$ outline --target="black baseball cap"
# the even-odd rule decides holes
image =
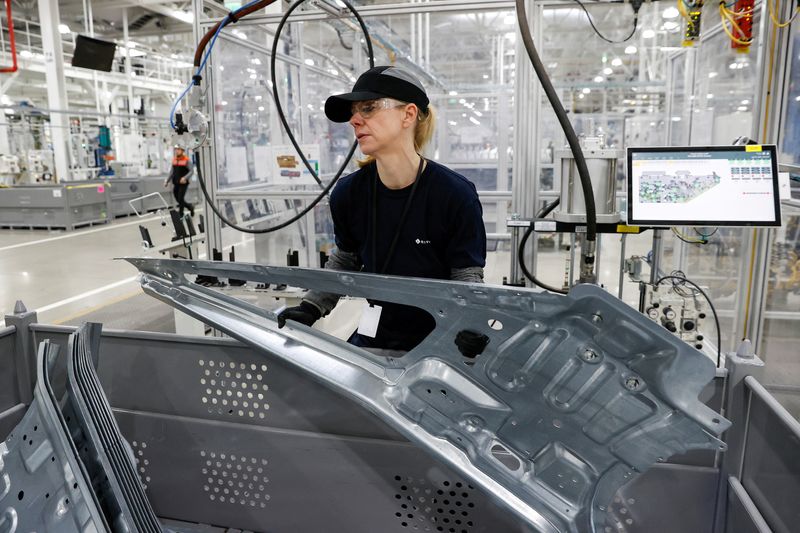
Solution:
[[[352,115],[351,106],[353,102],[364,101],[383,98],[392,98],[404,102],[416,104],[421,112],[428,112],[429,99],[420,81],[410,72],[399,67],[391,66],[378,66],[370,69],[362,74],[355,83],[351,92],[332,96],[328,98],[325,104],[325,114],[331,121],[340,123],[349,121]]]

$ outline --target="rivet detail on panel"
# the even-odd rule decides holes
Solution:
[[[267,459],[202,450],[200,454],[202,461],[201,471],[204,479],[203,491],[208,495],[210,501],[219,503],[240,505],[255,508],[265,508],[270,496],[267,491],[267,484],[269,480],[266,474]]]
[[[264,381],[268,366],[264,364],[227,362],[208,359],[198,359],[201,372],[200,381],[201,401],[206,408],[208,413],[248,419],[264,419],[270,407],[266,397],[269,387]]]

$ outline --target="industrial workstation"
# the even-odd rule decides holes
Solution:
[[[164,532],[365,533],[787,533],[800,531],[800,24],[800,0],[242,0],[5,0],[0,13],[0,486],[0,533]]]

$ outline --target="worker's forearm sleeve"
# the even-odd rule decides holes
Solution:
[[[361,262],[357,254],[342,251],[337,248],[330,256],[325,266],[325,269],[341,271],[358,271],[361,267]],[[315,291],[309,291],[302,300],[315,306],[320,312],[322,316],[328,315],[337,304],[340,297],[338,294]]]
[[[472,267],[456,268],[451,269],[451,274],[450,279],[456,281],[475,283],[484,283],[484,271],[483,267],[473,266]]]

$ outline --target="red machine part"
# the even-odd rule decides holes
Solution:
[[[752,41],[753,35],[753,17],[755,0],[738,0],[734,6],[733,11],[738,14],[736,17],[736,22],[741,32],[734,31],[735,36],[742,41]],[[745,44],[731,40],[731,47],[743,53],[749,52],[750,43]]]
[[[11,0],[5,0],[6,12],[8,24],[8,29],[10,45],[10,49],[12,57],[12,66],[8,67],[0,68],[0,73],[12,73],[18,71],[17,54],[15,40],[14,28],[12,14],[12,9]]]

